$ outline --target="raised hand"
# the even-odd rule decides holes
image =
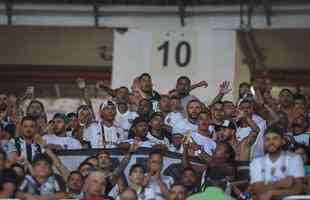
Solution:
[[[223,95],[224,95],[232,91],[232,89],[230,87],[230,82],[226,80],[224,81],[220,84],[220,88],[219,93]]]
[[[86,86],[86,84],[85,79],[81,78],[77,78],[76,83],[77,81],[78,86],[80,89],[84,89]]]
[[[140,145],[140,141],[136,140],[135,139],[131,145],[130,145],[129,149],[129,153],[135,153],[138,149]]]
[[[204,87],[204,88],[208,87],[208,83],[204,80],[202,81],[201,81],[198,83],[197,84],[198,87]]]

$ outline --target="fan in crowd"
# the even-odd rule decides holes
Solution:
[[[114,89],[99,81],[96,85],[98,90],[103,90],[110,96],[101,102],[98,110],[94,110],[85,80],[77,79],[78,88],[82,91],[85,104],[67,113],[63,111],[54,114],[51,119],[47,119],[47,107],[27,91],[25,95],[19,98],[13,95],[0,94],[0,198],[16,198],[30,200],[79,199],[92,200],[106,200],[110,199],[121,200],[214,200],[246,199],[269,200],[294,195],[310,194],[309,146],[310,142],[309,117],[310,103],[307,97],[300,93],[294,93],[288,89],[282,89],[276,99],[272,94],[271,81],[261,78],[239,85],[237,102],[223,100],[231,90],[229,81],[223,81],[219,86],[218,93],[211,97],[212,102],[206,103],[190,93],[198,87],[208,88],[208,84],[205,80],[194,84],[190,77],[182,76],[177,79],[175,87],[170,90],[168,94],[161,94],[156,91],[150,74],[144,73],[134,79],[131,87],[122,86]],[[81,163],[74,163],[76,168],[68,167],[58,153],[66,150],[80,152],[97,152],[81,159]],[[181,161],[177,163],[167,162],[166,158],[171,156]],[[139,155],[140,150],[148,155],[142,159],[135,158],[134,154]],[[123,153],[121,158],[111,153],[115,149]]]

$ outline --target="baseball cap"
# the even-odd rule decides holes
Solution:
[[[100,111],[101,110],[105,108],[111,107],[115,107],[115,103],[114,102],[110,100],[105,100],[107,101],[102,102],[99,107]]]

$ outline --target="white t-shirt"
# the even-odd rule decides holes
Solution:
[[[150,148],[155,144],[153,143],[148,140],[144,141],[140,141],[139,146],[139,147],[143,147]],[[122,142],[132,144],[134,141],[134,139],[127,139],[129,140],[125,140]]]
[[[182,121],[186,120],[185,119],[181,112],[170,112],[165,118],[165,124],[166,124],[172,127],[172,133],[184,133],[184,128],[186,126],[182,124]]]
[[[132,125],[133,120],[138,117],[138,114],[136,112],[132,112],[128,110],[127,112],[123,113],[123,114],[118,111],[118,109],[117,108],[117,113],[115,118],[114,123],[116,126],[122,128],[124,132],[128,132]]]
[[[166,145],[169,149],[170,144],[169,140],[165,137],[162,139],[160,139],[152,135],[151,135],[150,131],[147,135],[147,137],[152,146],[157,144],[161,144]]]
[[[94,122],[87,126],[83,131],[83,139],[90,142],[92,148],[102,148],[104,147],[103,143],[103,139],[104,137],[106,143],[106,147],[110,148],[115,147],[115,144],[118,144],[123,141],[127,139],[127,135],[122,129],[115,126],[109,127],[108,127],[97,122]]]
[[[154,177],[151,177],[148,185],[148,188],[152,189],[154,191],[156,198],[154,199],[159,200],[165,200],[165,199],[161,190],[160,189],[159,183],[157,181]],[[169,189],[170,189],[174,182],[172,177],[168,176],[161,175],[162,180],[166,185],[168,188]]]
[[[278,159],[273,163],[270,159],[268,154],[265,155],[265,156],[254,159],[250,164],[250,174],[251,184],[258,182],[262,182],[266,183],[278,181],[286,177],[291,176],[298,178],[304,177],[305,173],[304,172],[304,165],[302,159],[299,155],[289,152],[287,152],[283,151]]]
[[[193,133],[193,131],[197,131],[198,127],[196,124],[191,123],[188,119],[184,118],[182,119],[180,119],[176,121],[172,127],[173,127],[172,131],[174,132],[172,133],[177,133],[186,134],[190,129]]]
[[[260,132],[259,132],[255,141],[251,148],[251,160],[257,157],[263,156],[264,154],[264,141],[263,137],[266,129],[267,128],[267,124],[266,120],[255,114],[252,115],[252,120],[257,124],[260,129]],[[251,128],[250,127],[246,127],[242,128],[243,127],[238,127],[236,132],[237,140],[240,141],[241,141],[250,134],[251,130]]]
[[[310,137],[310,133],[308,132],[306,132],[301,134],[295,135],[293,135],[294,138],[296,142],[301,143],[299,144],[304,144],[308,146],[309,144]]]
[[[81,149],[81,145],[79,141],[74,138],[70,137],[60,137],[55,135],[47,134],[48,135],[44,135],[43,138],[47,145],[48,144],[59,145],[64,149]]]
[[[205,152],[209,154],[210,155],[212,155],[214,150],[215,150],[216,146],[216,142],[210,138],[202,135],[195,131],[195,132],[192,133],[192,138],[198,145],[203,146]]]

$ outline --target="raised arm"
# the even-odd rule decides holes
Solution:
[[[190,86],[190,91],[194,90],[195,89],[200,87],[204,87],[204,88],[208,87],[208,83],[207,82],[203,80],[204,81],[201,81],[197,83]]]
[[[86,83],[84,79],[80,78],[79,78],[76,80],[79,88],[83,93],[83,98],[85,102],[90,109],[91,110],[93,119],[95,119],[95,116],[94,111],[90,97],[86,88]]]
[[[212,100],[212,104],[217,102],[221,101],[223,97],[227,94],[233,90],[230,87],[230,82],[226,80],[224,81],[220,84],[220,88],[218,93],[214,99]]]
[[[116,95],[116,90],[109,87],[103,82],[105,81],[98,81],[96,84],[96,88],[100,89],[104,89],[111,97],[115,97]]]

